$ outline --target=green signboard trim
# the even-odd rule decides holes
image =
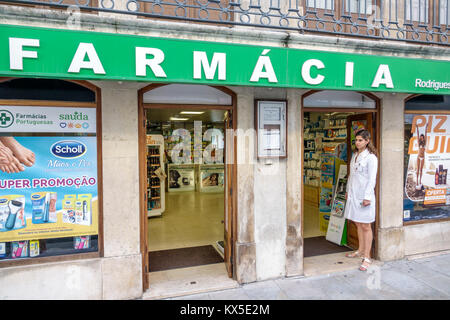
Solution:
[[[332,52],[250,45],[150,37],[144,36],[19,26],[0,25],[0,41],[2,49],[0,53],[0,75],[14,77],[33,77],[88,80],[110,80],[240,86],[293,88],[385,92],[396,92],[434,94],[450,94],[450,61],[417,59]],[[166,77],[156,77],[149,66],[145,67],[146,77],[136,75],[136,47],[159,49],[164,55],[164,59],[159,65]],[[91,44],[106,74],[96,74],[90,69],[80,69],[80,72],[67,72],[81,43]],[[10,70],[10,50],[9,38],[39,39],[39,46],[24,46],[23,51],[37,52],[37,58],[23,58],[23,70]],[[220,55],[226,54],[226,70],[220,75],[220,63],[218,63],[213,78],[206,79],[205,69],[213,62],[214,52],[219,60]],[[201,79],[194,79],[194,51],[206,53],[206,64],[199,63]],[[261,71],[259,81],[250,81],[255,70]],[[382,83],[377,87],[371,87],[378,72]],[[312,60],[312,66],[302,73],[302,68]],[[389,75],[392,79],[393,88],[389,88]],[[353,86],[345,85],[353,77]],[[444,87],[438,90],[432,88],[438,84]],[[319,84],[308,84],[304,77],[309,77],[309,82]],[[84,55],[83,61],[89,60],[89,55]],[[154,54],[147,54],[148,59],[154,58]]]

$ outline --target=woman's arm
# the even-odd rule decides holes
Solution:
[[[365,189],[364,200],[369,200],[369,201],[373,200],[372,197],[376,183],[377,173],[377,163],[378,161],[376,156],[372,154],[371,154],[368,159],[368,182]]]

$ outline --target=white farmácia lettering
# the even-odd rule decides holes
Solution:
[[[217,72],[219,80],[226,80],[226,53],[214,52],[211,63],[207,57],[206,52],[200,51],[193,51],[193,79],[202,79],[203,73],[206,79],[213,79]],[[135,49],[136,67],[135,72],[136,76],[143,77],[147,76],[147,68],[148,66],[156,78],[168,78],[161,65],[165,58],[164,52],[159,48],[136,47]],[[106,71],[103,66],[101,60],[96,51],[93,43],[79,43],[67,71],[69,73],[78,73],[83,69],[91,69],[95,74],[106,75]],[[10,37],[9,42],[10,64],[10,70],[23,70],[23,58],[38,59],[38,49],[40,46],[40,40],[36,39],[18,38]],[[252,74],[249,80],[251,82],[258,82],[262,79],[266,79],[271,83],[279,83],[269,55],[270,49],[264,49],[257,61]],[[325,72],[326,66],[320,59],[308,59],[303,63],[300,71],[303,81],[310,85],[320,85],[327,77],[321,71],[313,78],[311,75],[311,69],[314,68]],[[374,77],[371,87],[377,89],[380,85],[384,85],[388,88],[393,89],[394,85],[388,64],[380,64]],[[349,87],[353,86],[353,82],[354,62],[347,61],[343,71],[345,78],[345,86]],[[27,48],[26,51],[24,47],[33,47],[33,49]],[[147,57],[151,54],[151,58]]]

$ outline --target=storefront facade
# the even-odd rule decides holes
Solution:
[[[49,109],[65,114],[92,112],[95,121],[86,125],[95,131],[80,134],[76,130],[62,134],[60,130],[38,131],[41,135],[28,135],[23,124],[4,133],[13,133],[17,140],[42,139],[43,131],[58,138],[44,142],[50,146],[61,140],[81,139],[91,150],[90,139],[96,152],[89,156],[94,165],[91,171],[78,171],[70,178],[86,178],[86,184],[65,193],[90,194],[99,201],[92,208],[92,230],[59,229],[56,238],[90,236],[92,252],[59,253],[53,256],[13,258],[9,256],[0,261],[0,298],[5,299],[25,299],[37,296],[43,299],[129,299],[142,297],[153,286],[146,276],[148,269],[146,236],[147,228],[143,202],[142,152],[144,93],[149,86],[180,84],[220,88],[232,98],[222,109],[232,111],[233,136],[228,140],[231,150],[229,206],[227,221],[229,255],[227,259],[229,275],[239,284],[304,274],[304,125],[304,113],[323,110],[322,100],[328,101],[328,111],[372,112],[379,158],[375,258],[382,261],[401,259],[407,256],[450,250],[450,219],[445,212],[424,212],[433,195],[406,192],[408,172],[414,177],[417,160],[415,145],[405,133],[418,129],[423,133],[430,119],[438,154],[445,154],[446,114],[450,106],[447,98],[450,87],[448,46],[423,46],[386,41],[380,46],[376,41],[318,35],[304,35],[239,27],[229,29],[222,27],[126,18],[107,14],[83,15],[79,25],[71,30],[65,22],[71,16],[68,12],[1,5],[0,40],[6,49],[0,54],[0,74],[2,83],[0,109],[16,114],[20,107]],[[256,125],[255,106],[257,101],[286,101],[285,146],[286,157],[258,158],[253,142]],[[49,93],[47,97],[26,92],[42,90],[50,80],[74,85],[73,99],[68,85]],[[437,158],[425,158],[425,171],[432,169],[427,162],[433,163],[433,175],[444,175],[446,163]],[[18,194],[19,186],[7,183],[6,173],[2,171],[2,196]],[[0,239],[6,242],[33,240],[31,236],[21,238],[18,230],[17,236]],[[369,94],[374,107],[365,108],[358,99]],[[423,180],[424,185],[433,185],[433,189],[444,189],[442,179],[436,184]],[[430,209],[445,207],[441,197]],[[319,92],[325,92],[322,98],[304,102]],[[41,228],[39,239],[52,239]],[[80,86],[90,92],[90,98],[85,99]],[[48,180],[42,191],[53,188]],[[53,19],[43,20],[41,14],[49,15]],[[23,176],[22,180],[33,181],[32,177]],[[341,99],[342,92],[351,94]]]

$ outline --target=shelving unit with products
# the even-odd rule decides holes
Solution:
[[[165,180],[160,178],[155,172],[160,168],[163,172],[164,166],[163,160],[164,150],[164,140],[162,135],[147,135],[147,203],[148,217],[159,216],[165,211],[165,199],[164,195],[165,189]]]
[[[304,184],[313,187],[320,187],[320,180],[322,168],[321,159],[321,155],[324,153],[333,151],[337,145],[346,142],[347,134],[347,127],[346,120],[347,114],[343,113],[337,114],[336,116],[328,115],[322,119],[320,115],[315,119],[311,119],[311,113],[305,113],[304,125]]]

